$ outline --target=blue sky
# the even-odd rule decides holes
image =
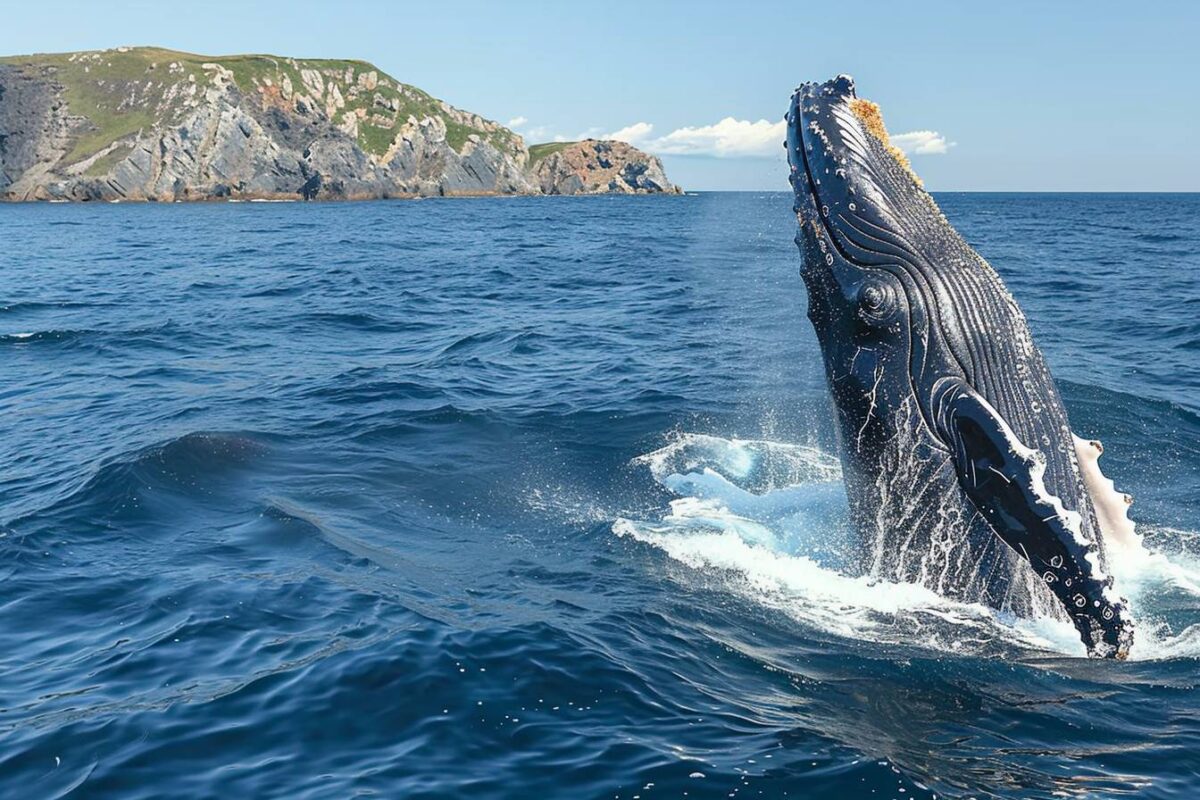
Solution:
[[[663,156],[670,176],[690,189],[785,189],[785,169],[777,126],[795,83],[846,72],[855,76],[860,94],[880,102],[892,134],[912,134],[903,140],[927,185],[936,190],[1200,190],[1200,3],[1153,2],[796,2],[499,2],[190,2],[6,2],[0,3],[0,54],[14,54],[152,44],[208,54],[267,52],[285,55],[361,58],[458,106],[516,126],[531,141],[617,133]]]

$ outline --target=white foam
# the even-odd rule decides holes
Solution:
[[[836,459],[814,447],[680,433],[670,444],[635,461],[648,467],[653,479],[678,496],[657,520],[618,518],[611,528],[616,535],[653,545],[682,566],[675,579],[717,581],[721,588],[782,613],[797,622],[833,636],[900,645],[914,645],[955,653],[997,653],[1017,656],[1032,649],[1062,655],[1085,657],[1085,649],[1070,623],[1049,619],[1018,619],[983,606],[951,601],[920,585],[869,580],[849,572],[847,552],[855,547]],[[1200,657],[1200,624],[1174,631],[1158,618],[1165,603],[1176,611],[1182,604],[1200,622],[1200,565],[1143,549],[1137,554],[1125,554],[1112,565],[1119,590],[1128,597],[1139,628],[1132,658]]]
[[[778,443],[766,440],[728,439],[704,434],[680,433],[662,448],[637,458],[634,462],[647,465],[655,479],[660,481],[669,474],[695,470],[708,467],[738,482],[748,479],[756,468],[765,466],[769,474],[783,478],[788,486],[811,482],[841,481],[841,469],[838,459],[825,453],[815,446]]]

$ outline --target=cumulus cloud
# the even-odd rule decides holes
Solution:
[[[648,139],[653,130],[653,125],[645,122],[637,122],[613,132],[605,134],[603,138],[621,141],[636,145],[643,142]]]
[[[927,130],[920,130],[893,135],[889,137],[892,144],[908,154],[919,155],[944,154],[956,143],[947,141],[943,135],[935,131]]]
[[[507,126],[511,129],[519,128],[528,122],[527,118],[523,116],[518,116],[508,120]]]
[[[714,124],[701,126],[679,128],[663,136],[646,143],[649,148],[660,153],[686,155],[708,155],[720,157],[772,156],[782,151],[782,143],[786,135],[786,124],[782,121],[774,123],[761,119],[755,122],[727,117]]]
[[[578,141],[587,139],[606,138],[604,135],[604,129],[599,127],[589,127],[589,128],[576,134],[571,141]]]
[[[659,137],[653,137],[654,125],[646,122],[638,122],[607,134],[603,137],[624,141],[656,153],[679,155],[702,155],[722,157],[769,156],[782,151],[781,144],[786,135],[784,122],[774,123],[763,120],[755,122],[727,117],[714,124],[679,128]]]

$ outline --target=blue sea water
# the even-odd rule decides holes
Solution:
[[[947,217],[1000,272],[1022,305],[1059,381],[1076,431],[1104,442],[1103,468],[1135,501],[1146,552],[1113,568],[1140,627],[1131,662],[1088,661],[1071,629],[943,600],[916,586],[873,584],[838,572],[839,557],[851,547],[819,351],[807,320],[788,194],[769,193],[630,198],[526,198],[348,204],[50,205],[0,207],[0,797],[637,798],[1197,797],[1200,778],[1200,195],[938,195]]]

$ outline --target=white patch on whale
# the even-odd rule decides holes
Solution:
[[[1110,558],[1116,556],[1133,554],[1142,551],[1141,537],[1137,534],[1134,522],[1128,517],[1128,509],[1132,501],[1128,495],[1117,491],[1112,480],[1103,475],[1098,462],[1103,449],[1099,442],[1072,435],[1080,473],[1093,505]]]

